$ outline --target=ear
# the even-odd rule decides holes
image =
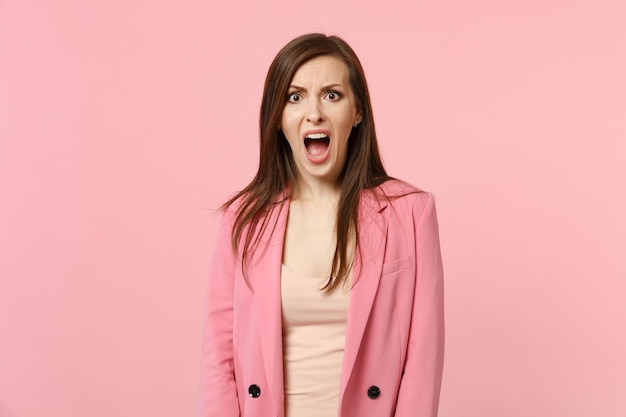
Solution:
[[[356,127],[362,120],[362,114],[359,112],[357,112],[353,126]]]

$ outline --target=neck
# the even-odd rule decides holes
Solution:
[[[292,187],[291,194],[291,199],[294,200],[308,201],[322,203],[330,202],[335,203],[338,201],[340,193],[340,186],[336,183],[320,181],[307,181],[300,177],[295,182]]]

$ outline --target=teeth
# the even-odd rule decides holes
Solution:
[[[314,133],[306,135],[306,138],[313,139],[321,139],[329,137],[325,134],[323,133]]]

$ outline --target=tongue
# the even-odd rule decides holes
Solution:
[[[323,140],[312,140],[307,144],[306,148],[309,155],[314,156],[318,156],[324,153],[327,149],[328,145],[327,141]]]

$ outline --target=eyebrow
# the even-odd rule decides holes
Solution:
[[[343,84],[339,83],[332,83],[321,88],[322,91],[337,87],[344,87]],[[295,85],[291,85],[290,84],[289,89],[292,89],[302,91],[307,91],[307,89],[303,87]]]

